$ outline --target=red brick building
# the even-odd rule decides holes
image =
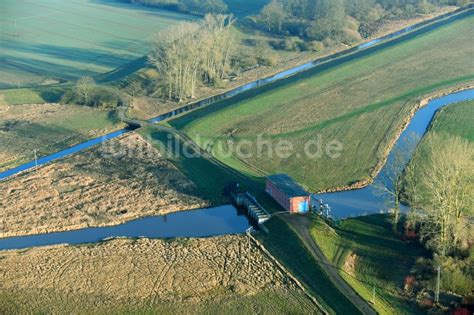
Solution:
[[[285,174],[275,174],[267,177],[266,182],[266,192],[270,195],[283,207],[290,212],[295,213],[305,213],[309,211],[311,197],[309,193],[291,179],[292,178]]]

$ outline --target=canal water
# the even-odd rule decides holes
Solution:
[[[378,175],[373,181],[390,185],[389,181],[391,169],[389,165],[393,162],[395,152],[402,152],[403,163],[406,165],[411,157],[416,144],[419,142],[427,130],[437,110],[444,106],[460,102],[474,99],[474,89],[470,89],[431,100],[426,106],[418,110],[405,130],[401,135],[388,157],[387,162]],[[313,195],[315,200],[320,199],[331,207],[331,216],[338,219],[371,214],[387,212],[391,201],[385,196],[381,195],[379,190],[373,184],[364,188],[346,191]],[[406,211],[406,208],[401,209]]]
[[[138,238],[142,237],[153,238],[198,237],[205,237],[244,233],[251,225],[246,215],[238,210],[233,205],[225,205],[212,208],[201,209],[177,212],[165,215],[145,217],[114,226],[85,228],[77,230],[4,238],[0,238],[0,250],[20,249],[39,246],[43,246],[61,244],[78,244],[99,242],[106,239],[115,237]]]

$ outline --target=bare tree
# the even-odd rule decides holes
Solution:
[[[86,105],[89,104],[91,94],[95,86],[95,82],[93,78],[89,76],[85,76],[80,78],[76,84],[75,89],[76,92],[79,97]]]
[[[425,195],[423,199],[425,211],[421,228],[422,238],[426,240],[428,246],[443,255],[459,248],[469,239],[472,228],[474,180],[474,146],[466,140],[458,137],[449,136],[449,137],[438,134],[433,134],[427,140],[428,150],[422,173],[422,184]]]
[[[206,84],[212,82],[217,78],[223,78],[226,74],[232,47],[232,36],[230,36],[230,28],[234,20],[231,16],[223,15],[206,15],[202,22],[189,22],[180,24],[171,30],[161,34],[157,39],[156,46],[149,55],[149,62],[155,66],[159,71],[164,92],[169,99],[176,99],[180,101],[189,97],[194,98],[197,86],[203,79]]]
[[[417,143],[415,134],[410,134],[405,137],[392,151],[387,160],[386,164],[374,183],[373,185],[380,195],[384,196],[390,205],[394,215],[394,229],[400,220],[400,201],[402,189],[403,188],[402,175],[411,155],[415,148]]]
[[[273,0],[263,8],[261,12],[261,16],[263,20],[267,27],[268,31],[276,30],[281,33],[283,22],[286,18],[286,14],[283,7],[279,1]]]

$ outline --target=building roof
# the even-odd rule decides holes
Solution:
[[[267,177],[267,179],[273,183],[279,190],[289,197],[293,197],[308,196],[309,194],[289,176],[285,174],[275,174]]]

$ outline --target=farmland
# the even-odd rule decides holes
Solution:
[[[0,43],[2,47],[0,54],[0,88],[53,83],[59,80],[73,80],[85,75],[93,76],[110,71],[146,54],[154,34],[181,21],[195,19],[191,16],[162,10],[146,9],[118,2],[79,0],[66,1],[54,0],[26,1],[4,0],[0,5],[1,16],[0,21]]]
[[[315,69],[298,76],[250,92],[246,95],[223,101],[170,122],[172,126],[184,131],[201,146],[212,152],[215,157],[230,166],[244,173],[256,176],[278,172],[286,172],[312,191],[350,184],[367,178],[401,126],[404,118],[423,96],[443,88],[447,89],[473,80],[472,45],[469,39],[469,33],[474,17],[470,16],[423,34],[329,69]],[[325,155],[316,159],[306,156],[304,146],[309,140],[316,139],[319,134],[324,144],[336,139],[342,146],[342,153],[337,159]],[[256,140],[259,135],[265,140],[273,143],[282,139],[292,143],[293,151],[284,157],[257,153]],[[231,142],[235,148],[240,142],[242,154],[226,155]],[[217,150],[217,142],[223,150]]]
[[[44,104],[8,105],[0,100],[0,140],[2,147],[0,154],[0,171],[14,167],[20,164],[34,159],[34,149],[39,157],[50,154],[70,146],[104,134],[124,126],[118,119],[113,110],[99,109],[74,105]]]
[[[158,313],[162,314],[191,313],[221,313],[232,314],[263,313],[268,314],[319,313],[315,306],[278,267],[253,244],[249,247],[245,236],[225,236],[203,239],[152,240],[146,239],[131,240],[127,239],[112,240],[100,244],[80,246],[61,246],[0,253],[2,280],[0,284],[0,310],[7,313],[65,313]]]
[[[176,211],[193,209],[209,206],[209,201],[199,197],[196,186],[171,164],[167,161],[150,145],[138,135],[130,134],[54,163],[40,168],[36,171],[21,174],[5,181],[0,187],[2,198],[0,205],[0,237],[51,232],[83,228],[89,226],[100,226],[118,224],[141,216],[164,214]]]

